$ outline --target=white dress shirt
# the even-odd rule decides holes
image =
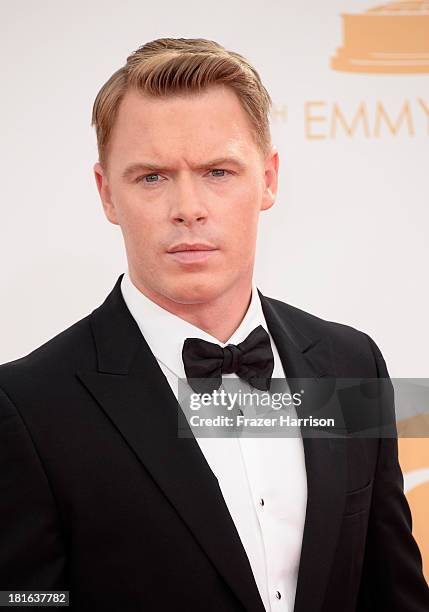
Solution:
[[[247,555],[263,603],[268,612],[293,612],[307,500],[307,483],[302,439],[299,435],[295,437],[233,437],[225,438],[195,437],[201,450],[218,481],[225,501]],[[274,356],[273,378],[286,378],[276,346],[268,330],[257,289],[253,281],[251,302],[240,325],[226,343],[222,343],[206,332],[164,309],[148,298],[134,286],[126,271],[121,283],[121,290],[126,304],[142,333],[174,393],[178,398],[178,378],[186,378],[182,358],[183,341],[188,337],[198,338],[224,346],[241,343],[256,326],[262,325],[269,335]],[[222,375],[237,378],[236,373]]]

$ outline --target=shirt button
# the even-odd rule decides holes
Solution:
[[[264,499],[262,498],[260,498],[259,503],[261,506],[264,506]]]
[[[275,595],[278,600],[282,599],[281,598],[281,593],[278,591],[276,591]]]

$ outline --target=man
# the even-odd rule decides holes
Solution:
[[[429,591],[422,574],[420,554],[411,533],[411,516],[403,492],[395,438],[350,438],[208,439],[178,436],[178,379],[202,378],[220,384],[223,375],[268,391],[271,379],[388,378],[385,362],[373,340],[358,330],[322,319],[259,293],[252,279],[259,212],[273,206],[277,187],[279,157],[270,140],[268,117],[270,98],[255,70],[245,59],[214,42],[198,39],[159,39],[140,47],[100,90],[93,111],[100,156],[93,169],[105,214],[123,233],[128,266],[102,305],[29,355],[0,367],[1,500],[0,587],[4,590],[69,590],[72,610],[95,611],[179,610],[325,612],[374,611],[421,612],[429,610]]]

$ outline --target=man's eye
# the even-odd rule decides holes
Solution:
[[[214,169],[209,172],[218,173],[227,173],[228,171],[224,169]],[[216,174],[215,176],[221,177],[225,176],[225,174]]]
[[[153,179],[153,177],[161,176],[158,174],[148,174],[138,177],[136,180],[137,184],[138,182],[142,182],[145,179]],[[150,183],[159,182],[155,180],[149,180],[144,182]]]

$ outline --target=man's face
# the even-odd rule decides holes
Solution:
[[[236,286],[248,288],[252,279],[259,212],[273,205],[277,187],[278,155],[275,149],[264,159],[253,139],[249,120],[233,90],[217,85],[199,94],[153,99],[135,91],[128,91],[121,103],[110,139],[107,169],[95,163],[94,170],[106,217],[113,223],[120,225],[124,239],[131,278],[149,298],[185,304],[209,303]],[[200,243],[208,250],[183,250]]]

